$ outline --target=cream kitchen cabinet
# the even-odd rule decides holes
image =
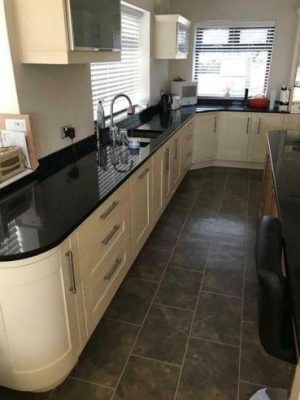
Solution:
[[[1,350],[0,365],[0,377],[1,385],[24,391],[42,391],[57,385],[67,376],[74,366],[78,358],[80,350],[79,323],[77,304],[78,298],[76,280],[78,272],[73,264],[70,243],[67,239],[63,244],[52,250],[35,257],[17,261],[2,262],[0,270],[0,303],[1,307],[0,330],[0,346]]]
[[[196,165],[201,162],[214,160],[216,156],[218,133],[219,114],[214,113],[210,113],[200,114],[201,113],[195,115],[194,129],[193,148],[193,152],[192,163]]]
[[[253,121],[250,113],[232,112],[223,112],[221,118],[221,127],[218,144],[218,159],[222,160],[239,161],[243,161],[247,160],[248,156],[248,151],[252,126]]]
[[[153,223],[155,224],[161,215],[164,209],[165,205],[164,189],[165,183],[167,177],[165,165],[165,155],[164,148],[162,148],[156,152],[153,157],[153,189],[152,193],[153,195],[152,199],[153,215]]]
[[[161,215],[166,205],[171,192],[171,188],[170,159],[171,155],[170,150],[170,144],[166,143],[153,157],[153,188],[152,192],[153,196],[153,224],[155,224]]]
[[[300,130],[300,115],[294,115],[290,114],[285,116],[284,129],[291,130]]]
[[[179,184],[191,161],[193,120],[190,120],[148,160],[119,188],[76,229],[64,242],[53,249],[38,256],[16,261],[0,262],[0,269],[0,384],[14,389],[26,391],[45,391],[58,385],[70,372],[74,367],[80,354],[127,273],[134,260],[150,234],[155,223],[170,199],[175,187]],[[182,148],[183,166],[180,164]]]
[[[181,174],[182,152],[182,134],[181,129],[170,141],[171,159],[170,164],[171,162],[171,169],[170,174],[171,174],[170,178],[171,182],[171,191],[174,192],[178,186],[179,183],[181,179]]]
[[[81,273],[81,277],[80,284],[82,287],[84,302],[86,335],[87,340],[100,320],[111,299],[127,272],[131,262],[130,231],[129,190],[129,183],[126,182],[114,193],[80,226],[74,234],[78,249],[77,253],[74,249],[74,259]]]
[[[80,32],[93,24],[93,15],[86,10],[80,11],[82,14],[80,21],[76,19],[77,27],[72,26],[71,9],[71,3],[65,0],[10,0],[7,4],[7,14],[10,28],[16,30],[20,43],[20,58],[23,63],[42,64],[66,64],[100,62],[120,61],[121,57],[121,51],[94,51],[96,46],[93,43],[94,36],[91,30],[86,32]],[[107,24],[106,31],[110,31],[115,23],[121,24],[116,21],[113,10],[110,11],[110,4],[117,3],[107,0],[107,6],[106,11],[110,19],[101,23],[100,29],[104,29],[104,25]],[[74,47],[72,40],[76,41],[77,35],[82,43],[91,40],[91,45],[82,47],[84,45]],[[116,36],[116,32],[111,34],[112,39]],[[100,36],[104,37],[101,31]]]
[[[282,130],[284,125],[284,115],[278,114],[254,113],[252,120],[254,122],[252,125],[251,143],[250,145],[248,158],[252,161],[262,162],[265,160],[267,148],[267,133],[274,130]]]
[[[152,199],[152,186],[153,178],[152,159],[150,159],[131,176],[130,181],[130,200],[131,222],[131,233],[132,253],[134,258],[142,248],[152,229],[153,212]]]
[[[192,161],[193,149],[193,142],[194,132],[193,134],[194,126],[194,119],[193,119],[188,122],[185,125],[181,130],[182,140],[182,158],[181,169],[182,175],[186,175],[185,174],[189,169],[191,165]]]
[[[173,14],[175,15],[156,15],[155,18],[154,50],[154,57],[158,59],[186,59],[189,51],[189,39],[190,35],[189,33],[191,22],[182,16]]]

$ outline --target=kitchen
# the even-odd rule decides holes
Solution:
[[[7,399],[214,399],[298,399],[300,378],[297,366],[300,322],[297,307],[299,287],[298,222],[298,142],[300,138],[298,108],[298,66],[300,43],[299,0],[255,2],[210,0],[136,0],[126,1],[0,0],[0,116],[1,148],[14,147],[0,160],[3,164],[14,159],[19,173],[0,180],[0,398]]]

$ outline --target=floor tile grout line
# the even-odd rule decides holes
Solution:
[[[174,400],[176,400],[178,393],[179,388],[184,366],[185,364],[188,348],[191,340],[193,327],[200,298],[202,291],[207,264],[211,247],[212,243],[213,234],[212,233],[209,237],[208,253],[206,259],[206,261],[204,267],[202,279],[200,287],[198,293],[194,312],[188,336],[184,353],[182,361],[182,365],[179,374],[178,378],[177,385],[174,397]],[[221,206],[225,191],[226,185],[226,183],[228,179],[228,173],[226,173],[226,177],[225,179],[223,188],[218,207],[218,213],[220,212]],[[200,189],[199,187],[199,191],[198,195],[200,193]]]
[[[178,368],[181,367],[181,364],[179,364],[171,362],[161,360],[151,357],[149,357],[137,354],[137,353],[132,352],[131,355],[131,356],[142,359],[152,361],[165,365],[173,366]]]
[[[177,237],[176,242],[174,246],[170,251],[170,255],[163,272],[160,280],[155,291],[144,318],[139,330],[138,331],[135,339],[133,345],[132,345],[126,361],[118,380],[110,400],[113,400],[124,373],[128,364],[130,358],[132,354],[141,332],[143,328],[151,309],[162,282],[169,264],[174,254],[175,250],[180,238],[183,231],[185,225],[188,219],[188,217],[191,213],[194,202],[193,202],[183,224],[179,233]],[[197,190],[200,191],[200,188]]]
[[[168,269],[177,270],[183,271],[189,273],[203,274],[203,270],[199,271],[201,270],[195,270],[184,268],[170,266],[170,265],[169,263]],[[175,246],[175,250],[176,248],[178,246]]]
[[[171,305],[161,303],[157,302],[154,301],[153,304],[155,306],[164,307],[173,309],[187,312],[194,312],[194,309],[185,308]]]
[[[284,390],[288,391],[290,389],[281,387],[273,386],[267,386],[263,384],[259,383],[257,383],[250,381],[242,379],[240,382],[243,383],[254,386],[260,386],[264,388],[275,389]]]
[[[208,338],[198,337],[194,335],[190,335],[192,336],[189,338],[203,342],[211,343],[213,344],[217,344],[219,345],[231,347],[236,349],[239,348],[239,344],[233,344],[220,341],[207,339]]]
[[[240,333],[239,354],[238,373],[237,392],[237,400],[239,400],[240,394],[240,383],[241,371],[242,349],[243,325],[244,309],[244,299],[245,286],[246,264],[246,254],[245,254],[244,261],[243,281],[242,286],[242,296],[241,313],[240,318],[241,316],[240,329]],[[248,171],[248,188],[247,207],[247,211],[246,230],[245,235],[244,252],[247,253],[246,252],[248,237],[249,232],[248,231],[248,219],[249,209],[250,187],[250,171]]]
[[[210,290],[202,289],[202,293],[205,293],[217,296],[228,298],[241,300],[242,298],[242,296],[239,296],[226,294],[219,292],[212,291]]]
[[[107,320],[117,322],[128,325],[135,327],[140,327],[141,323],[135,323],[128,321],[116,318],[105,316],[103,316],[102,320]]]
[[[114,387],[109,385],[101,384],[95,382],[80,378],[74,377],[76,376],[69,375],[67,379],[69,379],[77,381],[84,383],[85,383],[97,386],[109,389],[114,390]]]

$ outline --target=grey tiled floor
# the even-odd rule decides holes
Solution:
[[[269,386],[271,400],[285,400],[293,375],[293,367],[266,354],[260,345],[257,333],[256,284],[254,257],[255,232],[259,203],[261,172],[246,170],[218,168],[209,168],[189,172],[181,185],[118,292],[69,378],[59,388],[45,395],[21,394],[0,388],[0,398],[7,400],[53,399],[52,400],[247,400],[260,387]]]

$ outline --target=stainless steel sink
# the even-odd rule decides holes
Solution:
[[[138,129],[135,129],[130,132],[130,136],[135,137],[141,138],[145,138],[154,139],[160,136],[163,132],[163,130],[152,130],[142,129],[136,128]]]

